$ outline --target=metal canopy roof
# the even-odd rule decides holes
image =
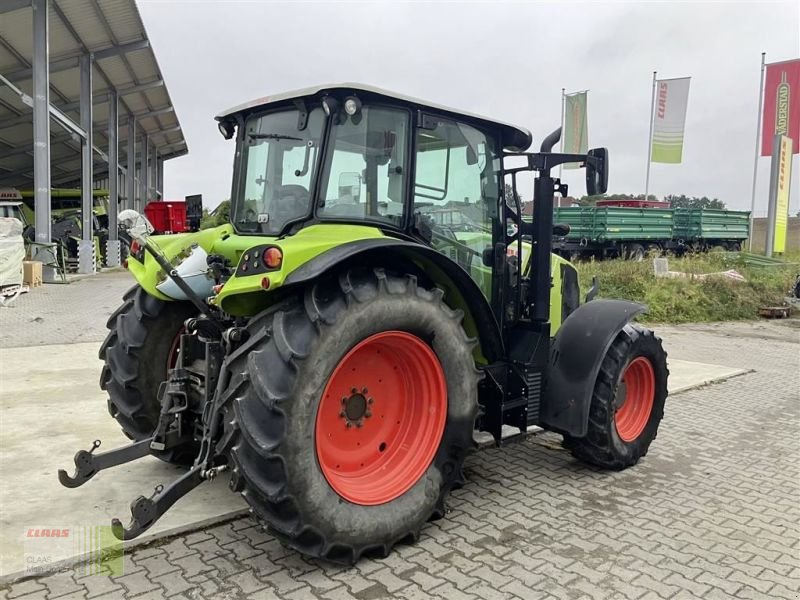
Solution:
[[[422,108],[428,108],[455,116],[462,116],[494,125],[502,129],[506,138],[506,148],[525,151],[532,144],[532,135],[526,128],[511,124],[491,118],[475,114],[408,96],[366,84],[348,82],[336,84],[324,84],[263,97],[245,103],[229,109],[217,115],[216,119],[220,121],[236,113],[246,111],[265,106],[332,91],[355,92],[364,92],[389,98],[416,105]]]
[[[148,135],[160,158],[165,160],[185,154],[188,149],[159,67],[134,0],[49,0],[50,102],[76,123],[80,123],[79,114],[80,85],[79,62],[81,55],[91,54],[93,58],[94,146],[94,173],[96,180],[107,175],[108,165],[103,154],[108,149],[108,93],[115,89],[119,98],[119,148],[121,165],[127,164],[128,115],[136,116],[136,136]],[[0,186],[29,187],[33,186],[33,152],[32,111],[18,92],[32,94],[32,9],[29,0],[3,0],[0,4],[0,73],[13,87],[0,82]],[[80,139],[53,122],[51,126],[51,180],[53,186],[79,181],[81,172]]]

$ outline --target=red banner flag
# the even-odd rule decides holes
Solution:
[[[785,135],[793,138],[793,154],[800,152],[800,59],[786,61],[767,65],[764,94],[764,103],[761,156],[771,156],[772,152],[773,142],[775,135]]]

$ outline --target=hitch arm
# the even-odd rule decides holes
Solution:
[[[150,447],[151,437],[110,451],[97,454],[92,454],[101,444],[100,440],[95,440],[90,451],[80,450],[74,455],[74,462],[76,469],[74,475],[70,476],[65,470],[59,468],[58,475],[59,482],[64,486],[70,488],[77,488],[88,481],[101,470],[132,461],[150,454]]]
[[[131,503],[131,519],[127,528],[123,526],[122,522],[116,518],[112,519],[112,532],[116,538],[124,541],[134,539],[146,531],[178,500],[205,480],[205,475],[200,465],[195,465],[193,468],[165,488],[161,485],[156,486],[154,493],[151,497],[147,498],[140,496]]]
[[[141,458],[150,454],[156,454],[161,450],[176,447],[188,440],[188,436],[180,436],[177,431],[169,431],[165,437],[164,445],[153,446],[154,438],[150,437],[104,453],[94,454],[94,452],[101,444],[100,440],[94,440],[91,449],[87,451],[83,450],[77,452],[74,457],[75,472],[71,477],[64,469],[59,469],[58,474],[59,481],[64,487],[75,488],[81,486],[92,478],[100,471]]]

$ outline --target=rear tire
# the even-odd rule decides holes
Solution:
[[[183,302],[164,302],[150,295],[138,286],[134,286],[124,296],[122,305],[112,314],[107,323],[109,332],[99,351],[99,358],[105,362],[101,373],[100,387],[108,393],[108,411],[117,420],[126,436],[137,441],[151,436],[158,422],[160,411],[158,396],[159,385],[167,378],[168,364],[175,359],[175,343],[186,319],[196,315],[196,311],[190,304]],[[190,445],[161,453],[158,457],[168,462],[183,465],[191,464],[197,454],[197,446]]]
[[[647,452],[657,433],[663,414],[667,391],[668,372],[665,353],[660,340],[652,331],[635,324],[628,324],[617,336],[603,360],[592,395],[587,435],[580,438],[564,435],[564,446],[578,459],[605,469],[621,470],[637,463]]]
[[[248,326],[250,339],[228,366],[230,377],[225,429],[231,467],[231,488],[240,491],[269,532],[291,547],[307,555],[351,565],[366,553],[386,556],[397,542],[414,541],[426,520],[444,515],[444,500],[452,487],[463,483],[462,467],[465,456],[475,446],[471,436],[478,410],[477,387],[479,376],[471,351],[476,343],[468,338],[461,326],[462,313],[444,305],[442,291],[420,288],[413,276],[396,277],[377,270],[351,271],[309,286],[301,300],[288,300],[254,318]],[[377,339],[386,341],[393,336],[406,338],[411,347],[420,347],[419,357],[429,356],[428,367],[441,369],[441,417],[438,433],[435,426],[405,447],[392,445],[392,436],[402,428],[416,435],[425,429],[423,413],[436,411],[436,393],[416,386],[419,379],[411,361],[402,362],[401,350],[373,356],[361,370],[352,357]],[[383,419],[402,402],[404,385],[414,389],[426,408],[410,421],[397,416],[397,427]],[[358,439],[371,440],[372,453],[361,454],[363,471],[355,463],[343,478],[331,474],[342,456],[342,471]],[[404,471],[381,459],[381,452],[388,456],[394,447],[403,448],[396,456],[415,456],[430,451],[425,463]],[[388,422],[390,437],[370,438],[370,427],[386,428]],[[341,369],[349,376],[344,394],[328,391],[341,383]],[[391,377],[393,363],[397,385],[381,388],[379,377]],[[366,402],[349,402],[363,392],[362,400],[375,398],[365,410]]]

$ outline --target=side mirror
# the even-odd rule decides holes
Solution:
[[[595,148],[590,150],[587,155],[586,166],[586,184],[587,194],[590,196],[598,195],[606,193],[608,185],[608,150],[605,148]]]
[[[565,223],[555,223],[553,226],[553,235],[557,237],[563,237],[567,236],[570,232],[571,228],[569,224]]]
[[[342,172],[339,177],[338,184],[338,193],[340,201],[357,204],[360,200],[361,184],[361,177],[359,173],[355,172]]]

